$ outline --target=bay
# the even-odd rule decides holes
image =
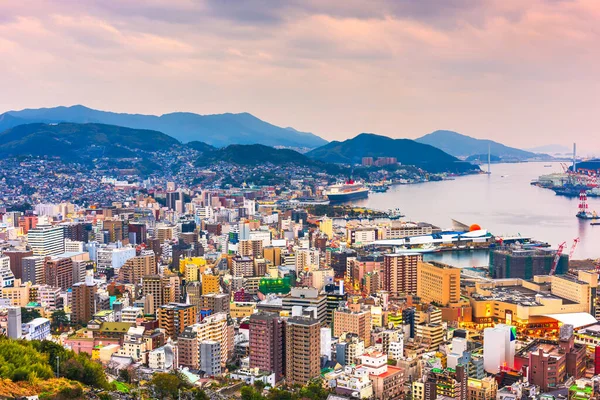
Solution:
[[[576,218],[579,202],[578,198],[569,198],[555,195],[553,191],[529,184],[541,175],[562,171],[560,163],[520,163],[492,164],[491,175],[483,174],[459,177],[454,180],[407,185],[394,185],[385,193],[371,193],[368,199],[356,201],[352,204],[383,210],[398,208],[406,215],[405,220],[428,222],[445,229],[451,229],[453,218],[468,225],[477,224],[497,236],[523,235],[547,242],[555,249],[562,241],[567,243],[564,253],[569,254],[574,239],[579,237],[580,241],[574,253],[573,259],[600,259],[600,226],[591,226],[590,222]],[[459,266],[487,266],[489,257],[488,251],[480,252],[455,253],[432,256]],[[600,211],[600,198],[592,198],[588,200],[590,210]]]

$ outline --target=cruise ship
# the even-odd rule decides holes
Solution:
[[[369,189],[360,182],[350,179],[343,183],[336,184],[328,187],[328,189],[325,193],[331,203],[339,203],[354,200],[367,198],[369,194]]]

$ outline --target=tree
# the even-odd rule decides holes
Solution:
[[[120,369],[119,372],[118,376],[120,381],[123,382],[127,383],[131,383],[131,375],[128,369]]]
[[[209,396],[202,390],[197,388],[193,388],[191,392],[194,400],[209,400]]]
[[[36,309],[23,307],[21,309],[21,319],[22,323],[27,323],[31,321],[36,318],[40,318],[41,316],[40,312]]]
[[[278,388],[272,388],[269,392],[267,396],[267,400],[291,400],[293,399],[292,394],[290,391],[283,390]]]
[[[243,386],[240,391],[242,400],[263,400],[264,398],[259,391],[258,391],[252,386]]]
[[[301,388],[298,394],[300,398],[305,398],[315,400],[326,400],[330,392],[324,388],[321,380],[317,379],[312,381],[307,385]]]
[[[154,389],[156,397],[165,397],[173,399],[177,397],[180,388],[184,388],[188,386],[187,382],[183,381],[179,375],[175,373],[155,373],[152,378],[151,383]]]
[[[254,383],[255,388],[257,389],[259,393],[263,393],[262,392],[266,385],[263,381],[259,380],[256,380]]]
[[[60,330],[69,325],[69,319],[66,314],[64,310],[60,309],[55,311],[54,311],[51,316],[52,322],[51,321],[51,326],[53,330]]]

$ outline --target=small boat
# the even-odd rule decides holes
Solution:
[[[376,185],[378,186],[373,186],[371,187],[371,191],[375,193],[384,193],[388,191],[389,187],[384,185]]]
[[[591,222],[590,225],[595,226],[600,225],[600,222]]]
[[[544,167],[548,168],[552,167],[552,165],[544,165]]]

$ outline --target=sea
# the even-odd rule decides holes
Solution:
[[[580,199],[557,196],[550,190],[531,185],[539,176],[563,171],[559,163],[546,163],[530,162],[525,163],[504,163],[491,165],[491,174],[482,174],[458,177],[452,180],[393,186],[385,193],[371,193],[368,199],[357,200],[353,204],[380,210],[399,209],[406,216],[403,220],[427,222],[445,229],[451,229],[453,219],[468,225],[476,224],[497,236],[511,236],[520,235],[549,243],[554,248],[566,241],[565,254],[569,254],[576,238],[580,239],[573,254],[573,259],[600,259],[600,226],[591,226],[589,220],[580,220],[576,216]],[[436,260],[460,267],[489,266],[489,250],[478,250],[429,254],[425,256],[425,260]],[[590,198],[588,202],[590,211],[596,210],[600,212],[600,198]]]

